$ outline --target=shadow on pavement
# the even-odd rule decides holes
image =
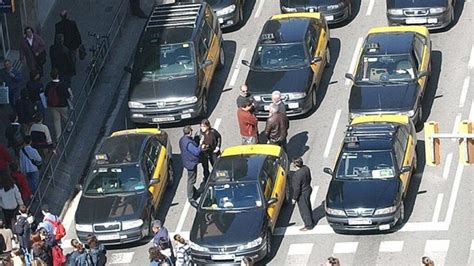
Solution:
[[[428,82],[424,96],[423,95],[422,106],[423,113],[422,120],[423,122],[427,120],[431,112],[432,107],[435,99],[444,96],[442,95],[436,95],[437,89],[438,89],[439,79],[441,71],[442,59],[442,51],[432,51],[431,58],[431,75]],[[417,131],[421,131],[422,125],[421,128],[417,128]]]

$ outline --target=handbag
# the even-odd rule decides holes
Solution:
[[[25,156],[30,160],[32,164],[36,166],[38,168],[40,168],[42,165],[42,161],[38,161],[30,158],[28,154],[26,152],[24,148],[22,148],[22,151]]]
[[[0,85],[0,104],[9,104],[9,87],[7,86],[6,85],[4,81],[1,87]]]
[[[87,55],[87,53],[84,45],[82,44],[81,44],[78,49],[79,55],[80,60],[84,60]]]

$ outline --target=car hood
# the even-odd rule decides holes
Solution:
[[[92,224],[109,222],[114,221],[120,221],[140,219],[147,204],[147,192],[143,192],[138,194],[133,193],[120,195],[106,195],[99,197],[94,197],[82,196],[75,214],[75,220],[77,224]]]
[[[239,212],[205,211],[198,211],[194,220],[190,235],[190,240],[199,245],[207,247],[213,247],[232,246],[245,244],[258,238],[264,230],[263,229],[264,221],[266,214],[264,207],[259,209]]]
[[[210,5],[213,9],[214,10],[219,10],[221,9],[229,6],[236,3],[236,0],[206,0],[206,2],[210,4]]]
[[[415,0],[417,1],[409,0],[387,0],[387,7],[388,9],[397,8],[414,8],[423,7],[427,8],[434,7],[447,7],[448,5],[448,0]]]
[[[141,81],[136,84],[131,90],[129,94],[129,100],[143,103],[154,102],[159,99],[163,100],[167,98],[177,98],[197,96],[196,93],[197,83],[198,85],[197,77],[193,75],[190,76],[180,77],[169,79],[160,79],[153,81]]]
[[[407,111],[412,110],[417,99],[417,85],[413,83],[409,84],[393,85],[380,86],[374,85],[367,86],[365,85],[360,86],[355,84],[351,89],[349,104],[349,111],[352,113],[362,112],[387,111]]]
[[[392,206],[396,201],[400,185],[400,181],[397,177],[392,179],[380,180],[332,180],[329,187],[326,199],[327,207],[341,209],[364,208],[376,208]]]
[[[303,7],[301,6],[309,7],[314,6],[314,7],[331,5],[340,3],[343,1],[339,0],[285,0],[281,2],[284,6],[293,8],[296,7]]]
[[[281,71],[260,71],[250,70],[246,82],[247,86],[248,86],[253,94],[271,94],[273,90],[278,90],[283,93],[300,92],[306,92],[306,88],[310,81],[311,81],[312,71],[310,67],[306,67],[300,69]]]

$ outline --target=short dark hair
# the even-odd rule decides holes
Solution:
[[[32,27],[28,26],[24,28],[24,33],[26,36],[26,32],[29,30],[31,30],[33,34],[34,32],[34,31]]]
[[[43,116],[40,112],[36,112],[33,116],[33,119],[35,123],[38,123],[43,121]]]
[[[10,122],[12,123],[16,121],[18,117],[19,116],[15,113],[10,113],[8,116]]]
[[[187,125],[185,126],[184,126],[183,130],[183,134],[186,135],[190,135],[188,134],[192,133],[193,130],[191,126]]]
[[[53,68],[50,73],[50,77],[53,79],[54,79],[58,78],[59,74],[59,73],[58,69],[54,68]]]
[[[49,205],[45,204],[44,203],[41,207],[41,210],[45,212],[49,212],[50,210]]]
[[[303,165],[303,159],[300,157],[295,158],[293,160],[293,164],[297,167],[302,167]]]
[[[25,144],[31,144],[32,140],[31,135],[28,135],[24,136],[23,141],[24,139]]]
[[[248,98],[244,98],[242,103],[242,107],[247,107],[252,105],[252,103],[250,99]]]

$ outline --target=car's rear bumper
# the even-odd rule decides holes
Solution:
[[[446,12],[439,15],[416,16],[417,17],[405,16],[403,15],[399,16],[391,15],[387,13],[387,18],[390,25],[422,25],[432,30],[444,28],[448,26],[451,22],[451,15],[449,11]]]
[[[264,241],[260,246],[251,249],[240,251],[225,253],[211,252],[213,251],[205,252],[193,250],[191,251],[192,255],[193,262],[199,265],[218,264],[227,265],[236,263],[240,263],[244,257],[250,257],[256,262],[262,260],[267,254],[266,244]],[[215,259],[215,255],[219,256],[221,255],[228,256],[228,259]]]
[[[82,232],[76,230],[77,236],[81,242],[86,243],[88,236],[92,234],[96,236],[101,243],[107,245],[116,245],[129,243],[138,241],[147,236],[146,231],[145,224],[141,227],[115,232],[109,232],[105,233],[95,232],[94,233],[88,232]]]

